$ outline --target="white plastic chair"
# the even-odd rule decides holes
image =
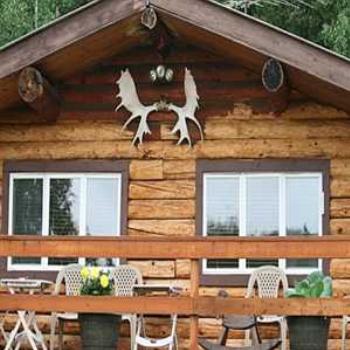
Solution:
[[[8,341],[8,334],[5,329],[5,319],[8,314],[8,312],[4,312],[6,313],[0,314],[0,333],[3,338],[5,342],[5,345]]]
[[[137,350],[139,345],[146,348],[157,348],[168,347],[169,350],[177,349],[176,325],[177,323],[177,315],[171,315],[171,331],[169,336],[161,338],[150,338],[145,335],[141,335],[141,331],[142,331],[144,327],[142,323],[143,322],[141,318],[139,318],[138,323],[137,332],[134,344],[134,349],[132,350]]]
[[[80,295],[80,291],[83,283],[82,278],[80,273],[82,268],[82,266],[78,264],[71,264],[61,269],[57,276],[56,281],[55,288],[53,292],[54,295],[59,295],[64,281],[65,283],[65,294],[69,296],[75,296]],[[57,321],[59,325],[59,349],[62,350],[63,342],[63,327],[65,321],[78,321],[78,313],[58,313],[54,312],[51,314],[50,327],[51,327],[50,334],[50,350],[54,350],[55,344],[55,332]]]
[[[348,316],[344,315],[342,321],[342,348],[340,349],[345,350],[346,348],[346,338],[347,326],[350,321],[350,316]]]
[[[132,266],[128,265],[121,265],[116,267],[111,270],[111,276],[114,282],[115,294],[117,296],[132,296],[134,292],[133,288],[137,284],[143,284],[142,273],[136,268]],[[129,322],[130,326],[130,344],[131,350],[134,348],[134,344],[136,336],[137,320],[137,314],[123,314],[122,317],[122,321],[125,320]]]
[[[263,266],[253,271],[249,279],[246,297],[252,297],[257,294],[258,297],[263,298],[277,298],[281,287],[284,294],[288,289],[288,280],[283,270],[274,266]],[[279,323],[281,338],[281,349],[286,350],[287,332],[287,324],[285,316],[271,315],[262,315],[257,318],[257,323]],[[249,338],[248,330],[246,334],[246,339]]]

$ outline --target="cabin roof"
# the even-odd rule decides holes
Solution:
[[[321,103],[328,104],[350,112],[350,60],[296,36],[237,11],[229,9],[207,0],[150,0],[149,4],[154,7],[158,16],[177,38],[225,57],[249,69],[260,73],[267,58],[272,57],[283,63],[291,86]],[[101,61],[133,47],[149,41],[149,31],[140,24],[140,17],[146,6],[146,1],[138,0],[96,0],[91,4],[62,18],[43,28],[5,46],[0,52],[0,109],[5,109],[21,102],[17,90],[18,73],[25,67],[34,66],[39,69],[53,82],[60,81],[73,74],[86,69]]]

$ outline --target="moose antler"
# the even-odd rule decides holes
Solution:
[[[131,114],[131,115],[124,124],[122,129],[124,130],[129,124],[130,122],[139,117],[140,117],[140,120],[137,131],[133,139],[132,144],[135,145],[137,141],[142,145],[144,134],[151,134],[147,121],[148,115],[153,111],[157,110],[156,104],[145,106],[140,102],[137,92],[136,88],[135,83],[128,69],[125,70],[121,72],[121,75],[119,79],[116,83],[119,88],[119,93],[116,97],[121,99],[120,103],[115,110],[117,111],[124,106]]]
[[[178,117],[178,119],[174,127],[171,132],[174,134],[179,131],[180,132],[180,136],[177,144],[181,144],[186,139],[190,147],[192,144],[188,129],[187,120],[188,118],[195,123],[198,128],[200,132],[201,140],[203,140],[203,134],[201,126],[195,115],[196,110],[199,106],[198,102],[199,98],[195,82],[190,70],[185,67],[185,76],[184,83],[186,99],[186,103],[183,107],[179,107],[173,104],[168,104],[168,109],[176,113]]]

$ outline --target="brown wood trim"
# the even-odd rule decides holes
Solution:
[[[76,11],[62,19],[58,20],[46,28],[26,37],[15,44],[8,47],[0,53],[2,64],[0,68],[0,79],[10,75],[44,58],[97,32],[107,27],[117,23],[131,16],[141,12],[145,6],[142,1],[134,0],[120,0],[116,2],[113,0],[106,0],[94,4],[83,11]]]
[[[244,298],[201,296],[197,297],[183,296],[139,296],[127,297],[105,296],[68,296],[38,295],[0,295],[0,311],[34,310],[45,313],[54,311],[61,312],[117,313],[134,313],[168,315],[174,313],[186,316],[215,317],[230,314],[244,315],[255,314],[266,314],[267,309],[269,313],[280,315],[333,316],[341,316],[345,314],[350,314],[350,306],[349,299],[343,298],[249,298]]]
[[[22,173],[29,172],[48,173],[50,172],[59,173],[122,173],[122,178],[121,218],[121,235],[127,235],[128,194],[129,170],[129,160],[92,160],[78,159],[76,160],[9,160],[4,162],[3,171],[2,223],[0,235],[8,235],[8,216],[9,194],[9,183],[10,173]],[[23,276],[23,271],[7,271],[7,263],[6,259],[0,259],[0,273],[7,276],[19,277]],[[50,271],[25,271],[27,276],[34,278],[44,277],[50,279],[54,279],[57,273]]]
[[[122,236],[118,237],[102,236],[53,236],[45,237],[30,235],[20,235],[12,236],[0,235],[0,256],[24,256],[33,257],[37,256],[60,257],[77,257],[81,256],[98,257],[118,257],[136,259],[221,259],[250,258],[265,259],[290,258],[296,259],[323,258],[329,258],[350,259],[350,236],[342,235],[315,236],[259,237],[190,237],[174,236],[160,238],[156,237],[152,238],[140,236]]]
[[[203,173],[248,172],[319,172],[323,174],[323,188],[325,199],[325,212],[323,218],[323,235],[330,235],[330,160],[326,159],[262,159],[240,160],[233,159],[217,160],[203,160],[198,160],[196,164],[196,231],[197,235],[201,235],[203,231],[202,222],[203,218],[202,213],[203,189]],[[234,274],[220,275],[204,275],[202,272],[202,263],[199,271],[201,271],[200,280],[201,285],[208,286],[246,286],[250,275],[238,275]],[[289,275],[287,280],[292,284],[297,280],[306,277],[302,275]],[[325,259],[323,263],[323,269],[325,273],[329,273],[330,269],[330,259]]]
[[[152,5],[160,12],[207,31],[239,44],[262,54],[267,57],[272,57],[282,62],[341,88],[346,91],[350,91],[350,80],[349,65],[350,61],[348,59],[310,42],[273,26],[258,20],[239,11],[230,9],[219,5],[213,1],[193,0],[179,0],[175,2],[164,0],[151,0]],[[208,21],[207,18],[215,18],[216,20]]]

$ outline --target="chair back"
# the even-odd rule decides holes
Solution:
[[[247,293],[246,297],[252,297],[255,293],[255,287],[257,292],[258,297],[263,298],[277,298],[280,287],[282,287],[283,293],[288,290],[288,281],[286,276],[283,270],[277,267],[273,266],[263,266],[253,271],[250,277],[248,284]]]
[[[143,283],[142,276],[141,272],[136,268],[132,266],[128,265],[121,265],[116,267],[111,270],[111,277],[113,278],[115,290],[115,296],[133,296],[133,289],[134,285]]]
[[[55,290],[54,292],[57,296],[60,292],[61,286],[65,282],[65,294],[68,296],[75,296],[80,295],[80,293],[83,282],[81,275],[82,266],[78,264],[72,264],[64,267],[60,270],[57,276],[56,281]]]

